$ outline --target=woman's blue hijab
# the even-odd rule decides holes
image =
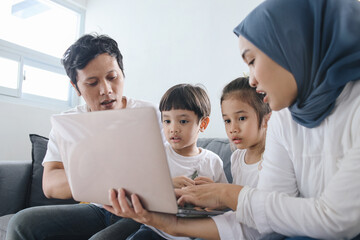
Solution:
[[[356,0],[266,0],[249,14],[234,30],[235,34],[243,36],[277,63],[293,74],[297,83],[298,93],[296,100],[289,108],[294,120],[305,127],[312,128],[318,126],[331,112],[335,105],[335,101],[347,83],[351,81],[360,80],[360,2]]]

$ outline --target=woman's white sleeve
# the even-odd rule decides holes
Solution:
[[[266,198],[271,191],[275,191],[285,193],[294,196],[298,196],[298,191],[296,183],[296,178],[293,165],[288,153],[288,152],[278,140],[282,138],[280,130],[270,126],[267,133],[266,144],[266,149],[264,155],[264,160],[262,163],[262,168],[259,174],[259,179],[257,188],[265,191],[255,191],[255,189],[245,185],[238,197],[238,202],[236,214],[238,223],[239,221],[253,228],[258,228],[260,225],[260,232],[267,233],[274,231],[271,227],[266,217],[265,206],[265,202]],[[273,122],[277,120],[276,115],[269,120]],[[255,195],[256,193],[256,197],[251,197]]]
[[[212,217],[213,221],[215,222],[219,233],[220,239],[233,239],[244,240],[259,239],[261,235],[260,234],[257,230],[237,222],[236,219],[235,212],[231,211],[230,211],[218,216]]]

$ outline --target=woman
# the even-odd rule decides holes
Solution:
[[[250,84],[265,95],[264,101],[268,102],[273,111],[268,128],[264,160],[257,189],[244,186],[221,186],[213,184],[185,188],[177,192],[181,203],[186,202],[209,207],[230,207],[236,211],[236,220],[249,227],[255,228],[262,234],[277,232],[287,236],[306,236],[325,239],[355,238],[360,232],[360,106],[360,40],[360,2],[353,0],[267,0],[250,13],[234,30],[239,37],[240,49],[243,58],[250,70]],[[187,234],[185,220],[175,219],[162,215],[156,215],[143,210],[136,197],[132,196],[135,209],[129,208],[121,191],[118,200],[112,193],[113,211],[122,216],[129,216],[137,220],[180,235]],[[194,227],[196,220],[191,220]]]

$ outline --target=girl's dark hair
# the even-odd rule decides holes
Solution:
[[[199,120],[203,117],[209,116],[211,111],[211,106],[209,98],[206,92],[202,87],[189,84],[178,84],[168,89],[161,99],[159,106],[159,110],[162,112],[165,111],[169,111],[173,109],[180,109],[192,111],[197,115]]]
[[[79,92],[77,84],[77,70],[80,70],[86,67],[87,64],[97,56],[104,53],[107,53],[111,56],[115,57],[122,72],[124,75],[123,68],[122,55],[115,40],[105,35],[90,34],[86,34],[80,38],[66,50],[61,61],[65,69],[68,76],[74,84]]]
[[[264,95],[257,93],[255,88],[251,87],[249,84],[249,77],[240,77],[230,82],[230,83],[225,86],[222,92],[221,100],[220,101],[220,105],[225,100],[231,97],[235,97],[242,101],[247,103],[254,109],[257,114],[259,123],[259,129],[260,127],[264,116],[271,112],[271,110],[268,104],[263,102]]]

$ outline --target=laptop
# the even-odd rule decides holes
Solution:
[[[52,115],[51,122],[72,194],[75,200],[110,205],[108,194],[109,189],[124,188],[129,196],[133,193],[138,195],[144,208],[150,211],[175,214],[181,217],[213,216],[224,213],[223,211],[201,211],[190,208],[178,208],[167,160],[158,119],[155,108],[151,107],[138,108],[81,113]]]

